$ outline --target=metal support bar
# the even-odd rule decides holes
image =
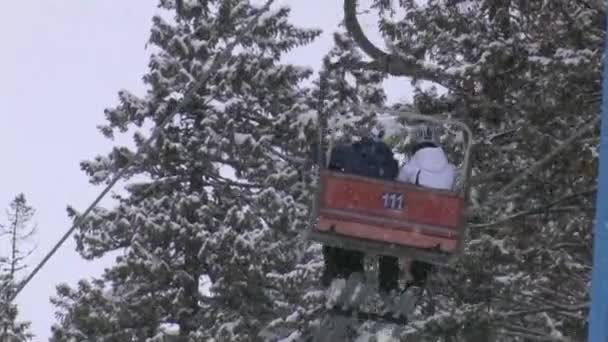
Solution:
[[[314,230],[310,232],[310,239],[318,242],[324,245],[363,252],[369,256],[379,256],[377,255],[393,256],[399,258],[410,258],[421,261],[444,267],[449,265],[455,257],[455,255],[435,250],[428,250],[412,247],[368,240],[360,239],[334,233]]]
[[[589,315],[588,342],[608,342],[608,65],[607,61],[608,53],[608,35],[606,35],[604,48],[601,117],[600,149],[598,179],[598,186],[596,202],[596,210],[593,249],[593,262],[591,292],[591,305]],[[606,14],[608,16],[608,10]]]

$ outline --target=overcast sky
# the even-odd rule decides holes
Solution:
[[[82,212],[101,190],[89,184],[85,175],[79,168],[79,162],[110,150],[111,142],[103,138],[95,127],[104,122],[103,109],[117,104],[117,91],[127,89],[136,94],[145,92],[140,78],[146,72],[149,53],[145,48],[153,15],[157,12],[155,0],[39,0],[35,1],[12,1],[5,3],[0,14],[0,143],[2,173],[0,180],[0,214],[16,194],[23,192],[37,211],[35,218],[39,231],[35,238],[38,248],[29,260],[31,264],[36,264],[70,226],[65,207],[70,204]],[[32,322],[35,341],[46,341],[50,335],[50,327],[54,320],[54,307],[48,302],[57,284],[63,282],[73,285],[78,279],[99,275],[112,260],[88,262],[78,257],[71,237],[17,298],[22,318]],[[290,53],[287,60],[304,65],[319,66],[321,58],[332,45],[331,35],[342,18],[342,0],[284,0],[277,2],[292,5],[294,23],[324,29],[324,35],[314,44]],[[410,88],[406,79],[392,79],[386,83],[390,99],[409,98]],[[379,44],[376,29],[371,25],[364,25]]]

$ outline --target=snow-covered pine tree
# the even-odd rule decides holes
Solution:
[[[418,86],[423,79],[434,82],[448,90],[444,95],[418,89],[415,103],[419,111],[438,116],[446,112],[469,123],[476,132],[472,201],[478,207],[471,219],[470,239],[458,273],[448,273],[445,279],[435,279],[435,293],[428,301],[428,311],[403,334],[420,341],[461,341],[474,340],[515,341],[584,339],[587,293],[590,265],[591,235],[597,140],[592,119],[597,118],[603,38],[605,31],[603,2],[539,1],[421,1],[408,0],[397,3],[379,0],[374,3],[382,12],[379,22],[385,37],[391,44],[390,60],[387,53],[370,46],[357,31],[356,19],[351,15],[349,31],[353,32],[358,44],[378,62],[372,68],[396,75],[412,77]],[[345,0],[347,11],[354,8],[355,0]]]
[[[171,122],[153,146],[128,172],[128,177],[146,177],[146,181],[128,185],[126,195],[116,195],[117,206],[109,209],[97,208],[94,215],[83,224],[76,237],[78,250],[84,258],[93,259],[115,251],[119,254],[114,265],[98,279],[80,281],[76,289],[62,284],[54,301],[57,306],[59,320],[53,328],[53,341],[83,340],[108,341],[160,341],[172,335],[182,341],[261,341],[260,332],[276,333],[276,329],[263,330],[277,317],[292,315],[303,296],[298,290],[304,283],[314,281],[314,275],[306,268],[296,268],[299,258],[296,239],[308,223],[311,177],[302,161],[314,129],[307,91],[298,84],[312,73],[310,69],[278,63],[282,54],[315,38],[320,31],[296,28],[288,22],[289,9],[281,7],[263,16],[253,31],[247,34],[230,59]],[[138,146],[146,134],[138,131],[149,123],[157,123],[201,73],[207,64],[254,14],[257,9],[248,1],[163,1],[159,6],[175,15],[172,21],[155,16],[150,41],[157,49],[150,60],[150,70],[143,79],[150,89],[144,97],[138,97],[125,90],[120,92],[120,105],[106,111],[108,123],[100,128],[109,139],[117,132],[131,132]],[[109,154],[81,164],[95,185],[108,181],[134,153],[129,147],[117,146]],[[206,278],[210,281],[210,289],[203,286]]]
[[[17,305],[9,301],[20,279],[20,271],[24,270],[27,266],[25,259],[35,250],[30,244],[37,227],[31,223],[36,211],[28,202],[24,194],[18,194],[11,202],[6,212],[6,218],[4,224],[0,224],[0,240],[4,246],[0,259],[0,342],[21,342],[30,340],[34,337],[30,330],[31,322],[17,321],[18,311]]]
[[[353,68],[353,65],[359,65],[364,63],[365,58],[349,36],[343,31],[334,32],[334,47],[323,59],[323,65],[313,91],[313,99],[319,103],[317,107],[323,116],[323,126],[327,129],[325,139],[333,138],[343,142],[350,142],[354,136],[369,135],[376,123],[375,118],[377,114],[366,111],[361,105],[383,105],[386,99],[382,86],[384,75],[379,72]]]

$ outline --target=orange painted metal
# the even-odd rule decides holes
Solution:
[[[426,189],[406,183],[383,181],[357,176],[325,171],[322,175],[322,185],[321,208],[326,208],[350,210],[363,214],[405,220],[413,222],[457,229],[460,225],[462,220],[462,211],[464,207],[464,199],[451,192]],[[400,211],[384,208],[382,196],[386,193],[403,193],[403,207]]]
[[[396,229],[350,221],[339,220],[323,217],[321,217],[319,224],[318,230],[327,232],[331,231],[340,234],[352,237],[375,241],[379,241],[413,247],[424,249],[431,249],[437,247],[441,250],[447,252],[455,252],[457,248],[458,238],[443,238],[426,234],[420,231],[413,231]]]
[[[458,247],[459,235],[463,217],[464,199],[452,192],[427,189],[405,183],[385,181],[323,170],[322,175],[322,191],[320,201],[320,220],[317,229],[321,231],[332,231],[336,233],[358,238],[391,243],[420,248],[431,248],[439,245],[441,250],[453,253]],[[401,195],[400,207],[387,208],[384,198],[388,193]]]

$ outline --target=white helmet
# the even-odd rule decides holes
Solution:
[[[439,146],[440,142],[439,137],[441,133],[440,127],[434,126],[424,125],[420,125],[415,127],[413,133],[413,139],[415,143],[428,143],[426,142],[433,143]]]

